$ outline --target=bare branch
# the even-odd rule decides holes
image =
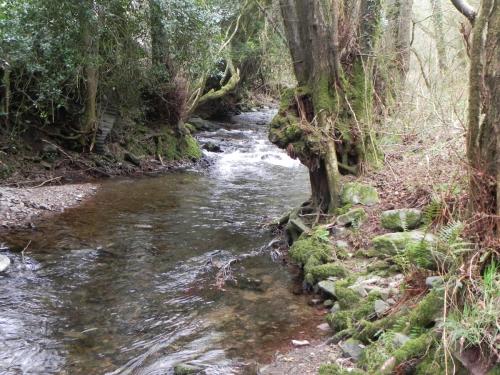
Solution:
[[[464,15],[470,22],[472,24],[474,24],[477,12],[476,11],[470,4],[468,4],[466,0],[451,0],[452,3],[458,11]]]

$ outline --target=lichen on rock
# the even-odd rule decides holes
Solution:
[[[363,184],[356,182],[351,182],[345,184],[342,190],[341,195],[341,201],[343,205],[350,204],[359,204],[367,206],[372,206],[379,203],[379,198],[377,190],[373,187],[369,185]]]
[[[417,228],[421,224],[422,218],[422,211],[417,209],[409,208],[390,210],[382,212],[381,217],[381,223],[383,227],[390,230],[405,231]]]

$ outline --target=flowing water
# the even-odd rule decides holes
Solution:
[[[308,307],[303,297],[292,294],[293,280],[289,269],[271,260],[268,253],[247,258],[234,266],[240,280],[237,286],[230,284],[221,289],[216,287],[214,265],[222,264],[235,256],[265,250],[272,236],[262,223],[301,203],[308,195],[307,174],[303,167],[267,141],[265,124],[272,115],[272,111],[239,115],[216,131],[199,134],[201,142],[211,141],[220,145],[225,153],[206,153],[212,165],[206,170],[188,170],[154,178],[112,180],[104,182],[96,197],[82,205],[41,224],[35,232],[12,234],[2,239],[12,250],[5,253],[14,261],[8,272],[0,276],[0,374],[171,374],[173,365],[180,362],[198,365],[213,374],[251,373],[252,363],[268,361],[277,349],[292,338],[302,338],[306,327],[318,320],[314,310]],[[24,254],[14,251],[21,249],[31,239],[31,244]]]

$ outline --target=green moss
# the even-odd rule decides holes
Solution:
[[[373,246],[378,253],[382,255],[396,255],[397,253],[404,252],[408,245],[417,244],[415,245],[423,246],[422,250],[425,250],[429,252],[436,239],[432,234],[427,234],[420,231],[413,231],[409,232],[403,232],[389,233],[374,237],[372,241]]]
[[[331,313],[326,316],[326,320],[329,325],[334,332],[339,332],[348,329],[352,328],[352,315],[350,311],[339,311],[335,313]]]
[[[351,182],[344,185],[341,194],[341,198],[342,204],[360,204],[370,206],[378,203],[379,199],[377,190],[372,186],[359,183],[355,182]]]
[[[441,363],[434,358],[434,356],[428,356],[425,358],[417,365],[415,374],[419,375],[446,375],[446,372]]]
[[[308,234],[304,233],[300,237],[292,246],[289,251],[290,258],[295,262],[301,265],[306,265],[311,256],[317,259],[309,266],[312,267],[319,264],[315,261],[317,260],[325,264],[331,258],[332,248],[327,236],[325,238],[325,229],[321,227]]]
[[[335,285],[335,296],[339,304],[342,309],[349,309],[353,308],[360,302],[361,298],[358,293],[347,287],[352,285],[352,280],[348,279],[344,279],[336,282]]]
[[[332,263],[320,264],[316,264],[312,266],[308,266],[312,258],[315,258],[315,262],[316,263],[320,261],[314,257],[311,257],[308,261],[304,269],[306,276],[306,281],[313,284],[319,281],[327,279],[329,277],[347,277],[349,273],[343,266],[336,264]]]
[[[437,289],[433,289],[418,303],[416,307],[411,310],[408,317],[408,326],[412,328],[417,327],[425,328],[431,324],[441,313],[444,307],[443,292]]]
[[[359,207],[351,210],[344,214],[337,217],[337,223],[341,225],[352,225],[353,227],[357,227],[362,224],[365,220],[367,216],[366,212],[363,208]]]
[[[493,368],[486,374],[489,375],[500,375],[500,365],[495,365],[494,368]]]
[[[335,364],[324,364],[326,365],[321,365],[318,371],[318,375],[363,375],[366,373],[363,371],[358,369],[350,370],[346,370]]]
[[[200,147],[196,139],[190,135],[186,135],[181,143],[180,152],[180,159],[186,159],[197,160],[202,157],[202,152]]]
[[[334,112],[337,101],[334,94],[332,94],[332,85],[327,74],[319,78],[315,83],[313,92],[312,93],[312,97],[314,108],[316,115],[322,111]]]
[[[429,347],[433,341],[433,336],[429,333],[425,333],[416,338],[408,340],[405,344],[395,351],[394,351],[393,355],[395,358],[397,364],[401,363],[413,358],[417,358],[423,356],[427,351]]]
[[[392,230],[408,230],[417,228],[420,224],[422,219],[422,211],[415,209],[399,209],[395,210],[384,211],[381,215],[381,223],[384,228]]]

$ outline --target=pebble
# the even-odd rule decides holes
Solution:
[[[0,273],[5,271],[9,267],[11,262],[9,258],[6,256],[2,254],[0,254]]]
[[[292,345],[296,347],[302,347],[310,345],[310,342],[307,340],[292,340]]]
[[[323,324],[319,324],[317,327],[319,330],[325,332],[329,332],[331,330],[329,325],[327,324],[329,323],[321,323]]]

